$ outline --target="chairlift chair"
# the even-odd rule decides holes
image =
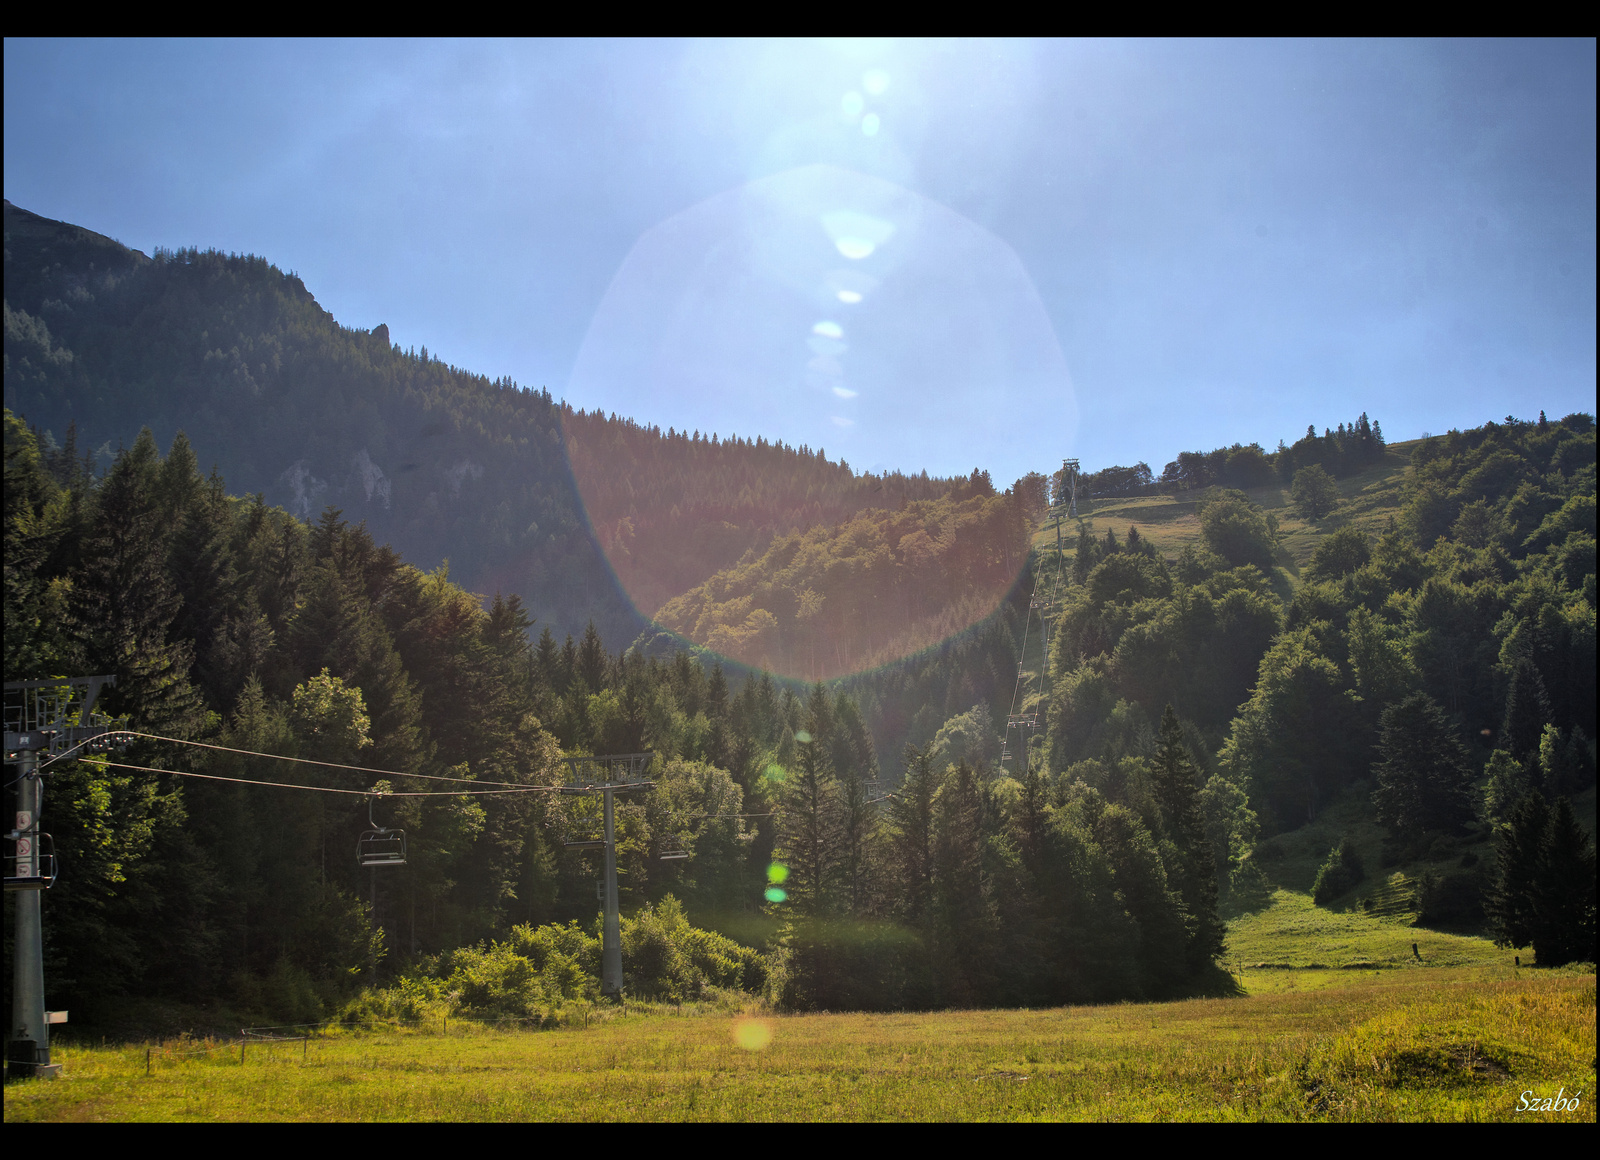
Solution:
[[[689,858],[689,854],[680,835],[674,834],[662,835],[660,846],[659,859],[664,861],[669,860],[681,860]]]
[[[372,802],[369,797],[369,822],[371,827],[358,841],[357,855],[359,867],[393,866],[406,864],[406,843],[403,829],[378,826],[372,816]]]

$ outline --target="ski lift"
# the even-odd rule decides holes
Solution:
[[[372,800],[369,796],[369,821],[371,828],[359,839],[357,848],[358,866],[367,867],[402,865],[406,864],[406,852],[405,835],[402,829],[379,826],[372,817]]]
[[[668,834],[661,837],[659,859],[664,861],[669,860],[681,860],[688,859],[690,855],[685,846],[681,835],[675,834]]]

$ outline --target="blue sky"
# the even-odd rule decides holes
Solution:
[[[1368,411],[1394,440],[1512,415],[1595,410],[1595,41],[645,42],[7,41],[5,45],[5,197],[25,209],[84,225],[142,250],[193,245],[260,254],[299,275],[342,324],[389,325],[394,339],[468,368],[647,422],[821,446],[855,465],[948,473],[986,467],[1002,482],[1076,454],[1091,468],[1254,439],[1267,445]]]

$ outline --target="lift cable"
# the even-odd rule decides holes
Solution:
[[[1063,553],[1058,550],[1056,554],[1056,568],[1046,598],[1042,603],[1030,595],[1029,606],[1022,629],[1021,643],[1018,652],[1018,668],[1002,748],[1002,761],[1007,757],[1005,742],[1008,738],[1013,722],[1023,731],[1023,755],[1027,754],[1027,724],[1019,720],[1018,703],[1024,695],[1024,686],[1032,680],[1026,677],[1023,667],[1034,607],[1040,607],[1041,631],[1041,649],[1045,648],[1048,637],[1047,612],[1059,594],[1063,559]],[[1048,655],[1041,655],[1040,667],[1037,677],[1042,692],[1049,662]],[[1036,582],[1034,592],[1039,590]]]
[[[162,769],[95,759],[96,764],[108,767],[216,781],[366,797],[431,797],[500,796],[534,792],[557,792],[559,787],[533,786],[518,786],[514,788],[471,791],[382,791],[345,789],[212,775],[187,771]]]
[[[483,786],[494,786],[516,789],[538,788],[551,790],[555,787],[532,787],[525,783],[482,781],[476,779],[402,772],[251,751],[227,746],[149,734],[128,730],[117,730],[92,740],[103,744],[106,737],[121,736],[166,742],[174,744],[229,752],[243,755],[393,777],[405,777]],[[39,771],[56,761],[68,758],[75,750],[91,742],[84,742],[38,765]]]

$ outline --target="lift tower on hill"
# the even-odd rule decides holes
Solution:
[[[1065,499],[1068,506],[1067,514],[1068,518],[1078,518],[1077,501],[1080,471],[1078,459],[1064,459],[1062,475],[1062,495]]]
[[[602,994],[620,999],[623,988],[614,817],[614,794],[650,789],[655,783],[645,778],[654,754],[644,753],[595,757],[572,757],[565,759],[570,769],[569,783],[561,789],[561,793],[586,796],[601,795],[603,799],[603,837],[562,841],[565,848],[572,849],[604,848],[605,852],[604,911],[602,946]]]
[[[49,1025],[65,1022],[67,1013],[45,1011],[42,951],[42,895],[55,881],[57,869],[51,837],[39,828],[43,799],[40,754],[49,759],[104,751],[117,745],[111,721],[92,712],[101,689],[116,682],[113,675],[10,682],[4,684],[4,763],[17,766],[17,775],[6,780],[16,791],[8,805],[14,825],[5,833],[4,890],[16,893],[12,1026],[7,1061],[9,1078],[58,1075],[60,1066],[50,1064]]]

